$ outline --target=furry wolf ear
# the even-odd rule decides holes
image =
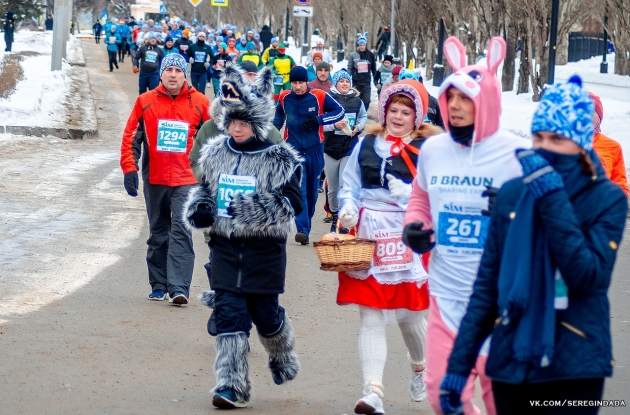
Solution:
[[[265,67],[257,73],[254,84],[254,88],[255,93],[262,97],[263,96],[271,96],[273,93],[273,79],[274,75],[270,67]]]
[[[455,37],[451,35],[444,43],[444,53],[449,63],[454,70],[457,71],[467,65],[467,58],[465,48],[461,42]]]
[[[245,72],[241,69],[239,65],[231,63],[228,63],[224,69],[220,79],[222,83],[226,81],[230,81],[239,83],[243,83],[243,76]]]

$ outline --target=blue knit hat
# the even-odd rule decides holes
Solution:
[[[271,39],[271,43],[278,43],[279,41],[278,37],[272,37]]]
[[[254,42],[250,42],[252,41],[248,42],[247,41],[246,48],[248,50],[255,50],[256,47],[255,46]]]
[[[367,45],[367,40],[368,32],[366,32],[362,34],[361,33],[357,33],[358,40],[357,41],[357,45]]]
[[[148,38],[149,40],[152,39],[157,39],[157,33],[155,32],[151,32],[148,34]]]
[[[351,84],[352,82],[352,77],[350,73],[344,68],[343,68],[333,74],[332,79],[333,85],[337,86],[336,85],[339,81],[341,79],[347,79]]]
[[[400,72],[399,76],[399,80],[409,79],[413,79],[414,80],[419,81],[419,75],[417,71],[409,69],[404,69]]]
[[[222,49],[223,48],[224,53],[226,53],[228,47],[226,43],[224,42],[220,42],[219,45]]]
[[[187,76],[187,63],[183,56],[178,53],[171,53],[163,58],[160,68],[159,73],[160,78],[163,72],[163,71],[169,67],[175,66],[181,68],[185,76]]]
[[[565,83],[558,83],[546,89],[533,117],[531,132],[535,133],[541,131],[549,131],[570,139],[587,151],[591,151],[594,131],[592,120],[594,109],[594,104],[587,91],[582,88],[582,80],[578,75],[574,75]]]
[[[291,69],[289,74],[290,82],[299,81],[304,82],[308,82],[308,76],[306,68],[305,68],[301,66],[296,66]]]

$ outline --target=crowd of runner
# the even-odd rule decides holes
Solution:
[[[286,245],[294,223],[296,243],[308,246],[322,175],[325,171],[326,207],[334,230],[377,241],[377,247],[369,270],[339,272],[337,304],[359,306],[358,353],[363,379],[357,382],[356,414],[384,414],[387,402],[383,377],[387,354],[386,325],[393,320],[398,325],[408,352],[411,373],[404,377],[412,402],[428,401],[435,414],[480,414],[472,399],[477,378],[487,414],[595,414],[598,407],[531,407],[530,400],[602,400],[604,378],[612,375],[613,364],[607,291],[626,220],[628,187],[620,144],[600,133],[604,112],[600,98],[586,90],[577,76],[547,89],[534,114],[530,139],[518,137],[500,127],[501,87],[496,75],[507,50],[502,38],[491,38],[485,59],[468,66],[465,47],[455,37],[446,40],[444,52],[454,73],[445,79],[436,98],[429,94],[418,71],[404,68],[382,49],[375,54],[367,48],[367,33],[360,34],[346,66],[338,69],[323,41],[318,41],[302,66],[287,54],[287,48],[266,26],[258,33],[252,29],[240,33],[231,24],[217,30],[192,22],[135,22],[133,18],[95,25],[96,42],[106,42],[111,72],[129,55],[139,79],[139,95],[124,132],[120,156],[126,191],[137,197],[141,174],[150,230],[147,255],[152,300],[167,300],[180,306],[188,303],[194,258],[192,230],[204,229],[210,253],[206,269],[211,289],[201,299],[213,310],[206,329],[216,340],[214,404],[218,408],[244,407],[252,396],[248,370],[249,335],[253,324],[269,357],[269,369],[276,385],[296,378],[300,368],[292,323],[278,299],[285,289]],[[374,122],[368,119],[373,90],[377,96]],[[206,88],[212,88],[212,102],[205,96]]]

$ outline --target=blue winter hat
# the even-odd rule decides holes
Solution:
[[[290,82],[296,82],[294,81],[303,82],[308,82],[308,76],[306,68],[305,68],[301,66],[294,66],[290,71],[289,76]]]
[[[565,83],[558,83],[546,89],[542,98],[537,107],[533,117],[531,132],[535,133],[541,131],[549,131],[567,138],[573,141],[586,151],[592,150],[592,143],[594,131],[592,117],[594,110],[594,104],[588,93],[582,86],[582,80],[578,75],[574,75]]]
[[[157,39],[157,33],[155,32],[151,32],[148,34],[148,38],[149,40],[152,39]]]
[[[220,41],[219,46],[223,48],[224,54],[227,50],[227,48],[228,48],[226,43],[225,42],[221,42]]]
[[[367,40],[368,32],[366,32],[362,34],[361,33],[357,33],[358,41],[357,40],[357,45],[367,45]]]
[[[170,41],[174,41],[173,40],[172,36],[168,35],[168,37],[167,35],[164,41],[166,43]]]
[[[255,45],[254,43],[250,41],[251,42],[247,42],[246,47],[247,50],[255,50]]]
[[[278,37],[272,37],[271,39],[271,43],[278,43],[279,41]]]
[[[333,85],[335,85],[342,79],[346,79],[350,82],[352,83],[352,77],[350,73],[344,68],[343,68],[333,74],[332,79]]]
[[[217,36],[215,40],[216,40],[217,43],[220,43],[224,41],[224,38],[221,36]]]
[[[187,63],[183,56],[178,53],[171,53],[163,58],[160,68],[159,72],[160,78],[166,68],[174,66],[179,67],[183,71],[185,76],[187,76]]]
[[[148,24],[147,26],[146,24],[142,26],[143,31],[145,29],[149,29]]]
[[[414,80],[419,81],[419,75],[417,71],[409,69],[403,69],[399,75],[399,80],[409,79],[413,79]]]

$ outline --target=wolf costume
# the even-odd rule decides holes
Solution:
[[[222,408],[243,407],[250,399],[247,355],[249,351],[248,339],[252,323],[256,324],[260,340],[269,355],[269,365],[275,384],[281,384],[296,377],[300,364],[294,349],[294,333],[290,322],[278,300],[279,294],[283,293],[286,267],[286,243],[292,220],[303,209],[300,188],[301,158],[291,147],[283,143],[275,145],[267,139],[275,107],[272,99],[273,75],[270,69],[264,69],[259,72],[254,83],[244,82],[242,70],[236,66],[227,66],[221,79],[220,95],[213,101],[210,112],[219,130],[228,132],[231,121],[246,122],[252,129],[254,136],[245,142],[238,142],[228,134],[221,134],[208,141],[202,149],[199,164],[203,171],[203,182],[190,192],[184,211],[187,226],[195,228],[208,228],[211,236],[212,259],[211,266],[211,286],[215,294],[204,293],[202,301],[214,308],[208,327],[209,334],[217,336],[215,370],[217,380],[213,405]]]

